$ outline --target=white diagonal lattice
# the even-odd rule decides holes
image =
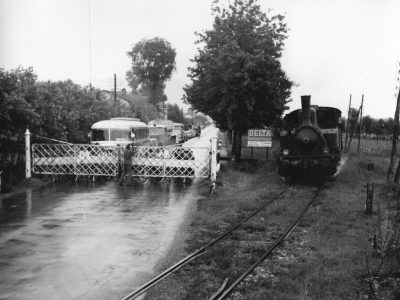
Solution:
[[[117,147],[109,147],[94,145],[80,145],[58,144],[34,144],[32,147],[33,172],[41,174],[60,174],[83,175],[113,176],[117,175],[118,151]]]
[[[140,147],[136,147],[132,165],[133,175],[149,177],[188,177],[192,178],[197,177],[209,177],[209,151],[207,147],[201,148],[161,147]]]
[[[33,172],[40,174],[59,174],[82,175],[111,176],[116,176],[118,171],[118,162],[121,161],[121,155],[122,149],[117,147],[93,145],[48,144],[33,144],[32,149]],[[146,177],[188,177],[193,178],[198,177],[207,178],[209,174],[210,156],[208,148],[164,147],[156,147],[138,146],[134,148],[134,155],[132,159],[132,175]]]

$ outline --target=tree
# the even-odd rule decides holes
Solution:
[[[128,52],[128,56],[132,58],[132,67],[126,74],[128,83],[133,90],[137,90],[141,86],[142,91],[149,96],[151,103],[156,104],[161,101],[165,102],[167,100],[164,92],[165,86],[165,82],[171,78],[172,74],[176,67],[175,61],[176,53],[169,42],[161,38],[156,37],[148,40],[144,39],[136,44],[134,46],[131,51]]]
[[[236,0],[226,9],[221,9],[217,0],[212,7],[212,11],[215,16],[213,29],[198,33],[198,44],[205,44],[192,61],[196,64],[189,69],[189,77],[192,82],[184,87],[185,94],[184,101],[190,104],[196,110],[210,116],[219,128],[225,130],[233,130],[235,137],[233,141],[233,151],[237,159],[240,158],[242,133],[251,128],[270,124],[281,116],[289,100],[292,83],[286,76],[279,61],[286,36],[287,28],[282,15],[277,15],[269,17],[263,12],[255,0]]]
[[[207,117],[201,113],[197,113],[194,117],[193,120],[193,124],[197,124],[206,125],[207,123]]]
[[[183,110],[179,108],[180,107],[176,104],[172,105],[173,104],[168,104],[168,116],[167,118],[172,121],[178,123],[180,123],[184,124],[185,120],[184,113],[183,115]]]
[[[25,69],[21,67],[18,68],[8,72],[1,68],[0,69],[0,137],[8,139],[17,139],[22,137],[26,129],[30,124],[34,124],[37,120],[38,116],[32,109],[32,102],[34,101],[36,93],[36,88],[35,84],[38,76],[34,73],[32,68]]]
[[[371,134],[371,132],[374,120],[368,115],[363,118],[363,127],[366,134]]]
[[[39,117],[37,113],[33,110],[32,102],[34,101],[36,93],[36,84],[37,77],[32,68],[25,69],[21,67],[10,71],[0,68],[0,170],[4,171],[1,176],[3,180],[3,185],[7,185],[14,181],[14,179],[24,173],[23,157],[24,149],[24,136],[25,130],[38,121]]]
[[[146,123],[150,121],[155,119],[159,115],[156,107],[148,102],[146,98],[141,95],[136,95],[135,99],[130,105],[130,110],[134,116],[138,118],[142,121]]]
[[[37,95],[33,107],[37,114],[41,116],[37,126],[33,131],[38,134],[55,139],[78,143],[82,143],[86,142],[88,133],[92,124],[100,120],[107,119],[113,116],[121,114],[115,112],[112,103],[106,101],[104,95],[101,91],[87,87],[82,87],[69,80],[64,81],[52,82],[50,81],[37,83]]]

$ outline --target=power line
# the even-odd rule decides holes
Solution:
[[[89,70],[90,82],[90,86],[92,86],[92,53],[91,36],[91,0],[87,0],[89,1]]]

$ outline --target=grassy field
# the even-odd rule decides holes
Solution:
[[[400,295],[399,248],[397,227],[399,223],[399,193],[397,187],[384,182],[388,161],[387,154],[390,149],[390,141],[377,145],[376,141],[363,141],[360,154],[350,153],[340,175],[336,178],[325,182],[323,191],[315,204],[284,244],[278,248],[273,257],[265,261],[235,290],[229,299],[398,299]],[[158,285],[146,295],[146,299],[207,299],[218,290],[225,278],[232,282],[258,258],[305,204],[316,189],[308,185],[295,186],[278,202],[244,225],[229,237]],[[220,185],[213,196],[204,195],[197,202],[197,207],[186,226],[182,229],[185,239],[180,249],[174,249],[174,255],[159,265],[160,272],[180,258],[204,245],[260,206],[283,186],[285,182],[277,175],[274,161],[252,163],[229,164],[222,167],[219,177]],[[366,182],[375,183],[373,215],[365,215]],[[368,173],[366,165],[370,162],[374,162],[374,170]]]
[[[349,158],[355,161],[363,180],[363,184],[370,183],[374,183],[374,218],[375,222],[372,246],[371,250],[366,257],[367,267],[367,282],[369,286],[369,291],[376,299],[400,299],[400,189],[399,185],[393,183],[393,175],[386,182],[386,177],[388,169],[392,144],[392,140],[366,140],[362,140],[359,153],[357,153],[357,148],[354,144],[349,154]],[[373,172],[366,171],[367,163],[373,163],[374,168]],[[397,167],[398,159],[395,158],[393,172],[395,172]]]

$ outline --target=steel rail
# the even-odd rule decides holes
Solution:
[[[280,237],[279,239],[275,241],[257,261],[250,267],[233,283],[221,294],[222,287],[213,295],[208,300],[216,300],[214,299],[220,300],[225,299],[233,290],[236,286],[240,283],[263,261],[274,251],[276,247],[284,241],[286,237],[288,237],[308,210],[318,196],[321,190],[321,186],[315,194],[312,199],[308,202],[306,206],[301,212],[296,219],[286,230]],[[226,285],[224,281],[223,286]]]
[[[225,278],[225,279],[223,283],[217,292],[212,295],[211,299],[215,299],[224,292],[225,288],[229,281],[229,278]]]
[[[227,231],[216,238],[204,246],[192,253],[187,256],[180,261],[152,279],[141,286],[120,300],[127,300],[134,299],[144,293],[150,289],[156,284],[162,280],[166,278],[175,271],[179,269],[192,260],[205,253],[207,248],[211,247],[236,229],[242,224],[260,212],[276,200],[292,186],[292,184],[288,184],[276,195],[269,201],[231,228]]]

